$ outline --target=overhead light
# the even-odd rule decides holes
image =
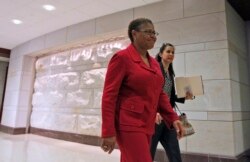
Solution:
[[[22,21],[17,19],[13,19],[12,21],[13,23],[18,25],[24,23]]]
[[[46,4],[48,5],[43,5],[43,7],[45,10],[52,11],[56,9],[53,5],[52,5]]]

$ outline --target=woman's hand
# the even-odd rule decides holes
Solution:
[[[162,116],[158,113],[156,115],[155,123],[159,125],[160,124],[162,120]]]
[[[173,126],[175,129],[177,133],[177,138],[180,139],[184,136],[184,129],[182,125],[181,121],[177,120],[173,122]]]
[[[106,152],[110,153],[109,154],[114,150],[115,146],[116,140],[115,136],[112,137],[102,138],[101,148]]]
[[[185,99],[188,100],[193,100],[195,98],[191,92],[187,91],[186,94],[186,95]]]

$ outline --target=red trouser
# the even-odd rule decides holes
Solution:
[[[150,146],[151,136],[141,132],[127,132],[121,131],[117,133],[117,142],[119,146],[121,153],[121,162],[152,162],[152,160],[150,152]]]

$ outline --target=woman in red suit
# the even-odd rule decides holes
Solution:
[[[151,20],[144,18],[134,19],[129,25],[128,32],[131,43],[127,48],[116,53],[111,59],[109,63],[105,80],[102,102],[102,142],[101,146],[104,151],[110,153],[113,151],[116,141],[121,152],[121,162],[152,162],[150,151],[150,143],[151,137],[154,132],[154,127],[156,112],[160,112],[160,113],[168,127],[173,127],[176,129],[178,137],[181,138],[183,134],[183,129],[177,115],[172,108],[168,97],[162,90],[164,80],[158,62],[148,54],[148,50],[153,48],[156,41],[156,36],[159,34],[154,30],[154,26]]]

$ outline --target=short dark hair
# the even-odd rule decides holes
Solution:
[[[139,28],[142,24],[146,24],[148,23],[153,24],[151,20],[146,18],[139,18],[132,20],[129,25],[128,28],[128,35],[132,43],[134,41],[133,38],[132,34],[132,30],[139,30]]]

